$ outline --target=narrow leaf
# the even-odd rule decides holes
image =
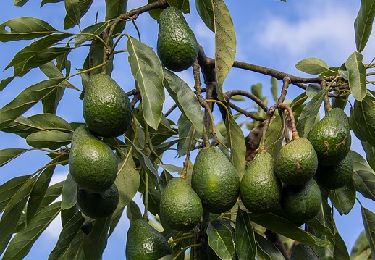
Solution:
[[[23,175],[25,176],[15,177],[0,186],[0,212],[2,212],[5,207],[8,203],[9,201],[14,195],[25,183],[30,177],[30,175]]]
[[[224,260],[230,260],[233,258],[235,251],[234,245],[232,237],[232,232],[230,228],[225,224],[218,220],[213,220],[208,226],[206,232],[208,236],[208,242],[209,246],[213,249],[217,256]]]
[[[0,150],[0,167],[4,166],[6,164],[12,160],[16,158],[27,151],[29,149],[19,148],[5,148],[7,149]]]
[[[375,200],[375,173],[373,169],[369,166],[365,159],[362,158],[362,156],[355,152],[351,151],[351,155],[353,160],[353,169],[354,173],[353,174],[355,186],[357,191],[358,191],[365,197],[370,199]]]
[[[194,147],[196,142],[195,139],[196,135],[196,131],[194,127],[190,121],[183,115],[185,114],[181,114],[180,118],[178,120],[178,128],[179,138],[180,138],[177,145],[177,152],[179,156],[187,155],[186,154],[188,149],[193,147]]]
[[[62,203],[61,208],[64,209],[69,209],[75,205],[76,205],[77,199],[76,194],[77,196],[77,185],[70,174],[68,174],[67,177],[67,179],[65,180],[62,192]]]
[[[300,61],[296,64],[296,68],[301,71],[313,75],[319,75],[319,74],[324,72],[329,69],[329,68],[325,61],[321,60],[322,59],[311,57],[313,58],[307,58]]]
[[[214,31],[214,18],[213,5],[212,0],[195,0],[195,3],[197,11],[201,18],[208,28],[212,31]]]
[[[372,254],[372,257],[374,260],[375,256],[375,214],[371,211],[363,207],[361,207],[362,216],[367,238],[368,239]]]
[[[53,202],[59,197],[61,196],[64,182],[63,180],[62,182],[60,182],[50,186],[47,190],[40,204],[40,207],[41,209],[49,205]]]
[[[86,259],[98,260],[101,259],[102,255],[107,243],[108,234],[109,226],[110,226],[111,218],[109,217],[107,218],[103,218],[97,219],[93,226],[93,228],[89,234],[89,235],[85,236],[82,246],[85,258]]]
[[[362,146],[364,150],[366,153],[366,159],[368,163],[374,171],[375,167],[375,147],[370,144],[366,142],[362,142]]]
[[[30,134],[26,139],[26,142],[31,146],[37,148],[49,148],[54,150],[66,145],[70,143],[71,141],[71,133],[67,133],[56,130],[48,130],[44,131],[40,131],[35,133]]]
[[[236,254],[239,260],[255,259],[256,253],[256,245],[254,233],[253,229],[251,225],[249,215],[245,212],[240,209],[237,214],[235,233],[235,240]]]
[[[274,245],[274,244],[262,236],[256,233],[255,234],[255,235],[257,243],[257,254],[260,259],[273,260],[285,260],[285,259],[281,253]]]
[[[274,102],[277,102],[278,98],[278,86],[277,79],[275,77],[271,77],[271,91]]]
[[[355,20],[354,26],[355,30],[355,39],[357,50],[357,51],[362,52],[366,45],[371,33],[375,15],[375,5],[374,1],[370,0],[362,0],[361,3],[361,7]]]
[[[8,77],[0,81],[0,91],[1,91],[7,87],[9,83],[10,84],[12,82],[15,77],[13,76],[9,76],[11,77]]]
[[[93,2],[93,0],[64,0],[65,6],[66,11],[67,13],[64,19],[64,29],[68,29],[71,28],[80,23],[80,19],[83,17],[90,7]]]
[[[351,54],[345,63],[345,66],[348,72],[348,80],[349,86],[353,95],[356,100],[360,101],[364,100],[363,99],[366,95],[366,69],[363,63],[363,56],[361,53],[355,52]]]

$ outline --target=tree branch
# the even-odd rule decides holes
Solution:
[[[240,90],[231,90],[233,91],[228,91],[224,93],[224,97],[227,101],[228,100],[233,96],[239,95],[240,96],[244,96],[249,98],[255,102],[258,105],[266,112],[268,111],[268,107],[265,105],[263,101],[251,93],[246,91]]]
[[[230,102],[226,103],[233,109],[247,117],[251,118],[257,121],[261,121],[261,122],[265,120],[265,118],[261,117],[258,116],[257,113],[251,112],[249,112],[245,110]]]

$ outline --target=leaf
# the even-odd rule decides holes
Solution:
[[[348,72],[348,80],[349,86],[353,95],[356,100],[361,101],[362,101],[366,94],[367,87],[366,86],[366,69],[363,63],[363,56],[362,54],[355,51],[353,54],[351,54],[345,63],[345,66]]]
[[[368,163],[374,171],[375,167],[375,147],[370,144],[366,142],[362,142],[362,146],[364,150],[366,153],[366,159]]]
[[[34,243],[38,238],[43,231],[47,228],[52,221],[57,216],[60,211],[61,202],[57,202],[53,204],[42,209],[23,230],[16,234],[9,244],[7,250],[4,254],[3,260],[23,259],[23,257],[27,255]]]
[[[195,138],[196,136],[196,131],[194,127],[184,114],[181,114],[180,118],[178,120],[178,128],[179,138],[180,138],[177,145],[177,154],[180,156],[186,155],[187,151],[189,148],[189,146],[194,147],[196,142]]]
[[[64,209],[69,209],[75,205],[76,205],[77,199],[76,194],[77,196],[77,185],[70,174],[68,174],[67,177],[67,179],[65,180],[62,192],[62,203],[61,208]]]
[[[54,165],[48,165],[44,170],[40,172],[39,176],[32,190],[28,201],[26,215],[26,222],[29,224],[39,209],[42,201],[47,190],[56,166]]]
[[[190,8],[189,1],[187,0],[167,0],[167,1],[169,5],[170,6],[171,6],[175,7],[179,9],[184,13],[188,13],[190,12]]]
[[[231,153],[231,159],[232,163],[235,167],[239,176],[242,177],[245,171],[246,161],[245,162],[246,152],[245,139],[243,133],[241,129],[237,124],[234,118],[228,113],[227,112],[227,116],[226,125],[227,131],[228,141],[230,145]]]
[[[361,209],[362,216],[367,238],[368,239],[371,250],[372,259],[373,258],[375,258],[375,214],[362,206]]]
[[[362,158],[362,156],[357,153],[353,151],[350,151],[350,154],[353,160],[354,181],[357,192],[358,191],[365,197],[370,199],[375,200],[375,173],[373,169],[367,164],[366,160]]]
[[[257,255],[260,256],[259,259],[276,260],[285,260],[285,259],[279,250],[268,240],[262,236],[256,233],[255,234],[255,235],[257,243]]]
[[[334,207],[337,209],[340,214],[341,215],[345,214],[345,215],[349,213],[353,207],[355,203],[355,192],[356,192],[353,181],[345,186],[341,188],[333,190],[330,192],[329,196],[332,202]]]
[[[294,244],[291,250],[291,255],[290,259],[293,260],[307,259],[310,260],[318,260],[318,258],[314,252],[311,248],[311,247],[301,244],[296,244],[295,246]]]
[[[336,231],[335,235],[334,252],[334,259],[347,260],[351,259],[350,258],[347,248],[344,241],[343,240],[338,232]]]
[[[11,77],[8,77],[0,81],[0,91],[1,91],[7,87],[7,85],[11,83],[15,77],[13,76],[9,76]]]
[[[4,166],[6,164],[12,160],[16,158],[27,151],[28,151],[28,149],[20,148],[8,148],[0,150],[0,167]]]
[[[130,201],[130,202],[127,206],[127,218],[130,220],[138,219],[142,218],[142,215],[138,206],[134,201]]]
[[[64,182],[63,180],[62,182],[60,182],[50,186],[45,193],[45,194],[40,204],[40,207],[38,208],[43,208],[49,205],[53,202],[59,197],[61,196]]]
[[[49,256],[49,260],[57,260],[61,256],[67,251],[69,247],[71,242],[78,232],[84,222],[84,219],[80,211],[76,211],[76,212],[67,222],[63,227],[56,244]]]
[[[37,148],[49,148],[53,150],[57,149],[70,143],[71,141],[71,133],[67,133],[56,130],[46,130],[30,134],[26,139],[26,142],[31,146]]]
[[[236,37],[233,23],[228,9],[223,0],[213,0],[214,12],[215,46],[215,65],[217,81],[217,86],[216,88],[219,100],[223,100],[223,83],[233,64],[235,60],[236,48]]]
[[[214,31],[214,18],[213,5],[212,0],[195,0],[195,3],[197,11],[201,18],[208,28],[212,31]]]
[[[8,202],[5,208],[0,221],[0,254],[2,254],[8,243],[10,239],[12,234],[16,231],[17,223],[20,218],[25,205],[34,185],[36,178],[32,177],[27,180],[16,192]]]
[[[275,77],[271,77],[271,91],[274,102],[277,102],[278,98],[278,86],[277,79]]]
[[[235,231],[235,244],[236,254],[239,260],[255,259],[256,255],[256,245],[254,233],[253,229],[251,225],[249,215],[245,212],[241,210],[238,210],[237,215]]]
[[[138,88],[139,88],[142,100],[142,107],[144,118],[147,124],[156,130],[160,122],[164,100],[163,79],[163,71],[160,60],[151,48],[130,36],[128,36],[127,47],[129,54],[128,58],[133,76],[136,79]]]
[[[364,230],[363,230],[358,237],[355,242],[353,247],[351,251],[350,258],[354,260],[369,259],[371,259],[371,250],[369,244],[369,242],[366,235],[366,231]],[[363,252],[364,254],[369,253],[367,256],[368,257],[362,256]],[[367,251],[370,250],[370,252]]]
[[[322,90],[318,93],[317,93],[305,107],[299,117],[297,125],[297,129],[300,136],[306,137],[312,128],[315,122],[317,114],[319,113],[319,110],[322,103],[326,94],[326,90]]]
[[[316,246],[314,245],[321,246],[325,246],[329,244],[328,242],[318,238],[309,233],[302,230],[293,223],[288,220],[270,213],[266,213],[262,214],[249,214],[252,221],[276,233],[280,234],[284,236],[298,241],[307,245]]]
[[[75,47],[81,46],[84,42],[97,38],[95,36],[101,37],[100,36],[100,35],[104,30],[106,28],[107,24],[103,22],[101,22],[96,24],[88,26],[89,27],[84,28],[81,32],[76,35],[75,40]],[[121,1],[115,1],[118,2],[123,2]]]
[[[65,7],[67,13],[64,19],[64,29],[67,29],[72,28],[76,25],[80,23],[80,19],[83,17],[90,7],[93,1],[94,0],[64,0],[65,6]]]
[[[20,7],[21,7],[30,0],[13,0],[15,6]]]
[[[370,0],[362,0],[361,3],[361,7],[355,20],[354,26],[355,30],[355,39],[357,50],[357,51],[362,52],[366,45],[371,33],[375,15],[375,5],[374,1]]]
[[[83,241],[82,246],[85,258],[83,259],[97,260],[101,259],[101,257],[106,246],[108,235],[108,230],[110,225],[111,219],[110,217],[106,218],[101,218],[97,219],[93,226],[93,228],[89,234],[89,235],[85,236],[84,240]]]
[[[232,237],[232,233],[231,229],[227,225],[222,222],[218,220],[213,220],[215,221],[210,222],[207,228],[206,232],[208,236],[208,242],[209,246],[213,249],[217,256],[224,260],[230,260],[233,258],[235,251],[234,245]]]
[[[117,17],[121,14],[126,12],[128,0],[106,0],[106,15],[105,20],[107,21],[113,19]],[[116,26],[113,32],[115,33],[113,34],[121,33],[123,30],[125,26],[125,21],[120,21]]]
[[[8,123],[24,113],[34,105],[40,100],[47,95],[52,91],[58,87],[58,84],[64,79],[60,78],[56,79],[45,80],[33,85],[29,87],[23,91],[14,99],[9,103],[0,109],[0,131]]]
[[[10,200],[14,195],[25,183],[30,177],[30,175],[25,175],[23,176],[15,177],[11,179],[5,183],[0,186],[0,213],[1,213]]]
[[[58,31],[46,22],[42,20],[36,18],[30,17],[20,17],[18,18],[12,19],[0,24],[0,41],[2,42],[24,40],[28,40],[41,37],[47,35],[49,35]],[[9,31],[7,30],[9,27]]]
[[[164,70],[165,82],[165,86],[168,92],[175,102],[181,111],[192,123],[199,134],[203,133],[204,126],[203,119],[203,113],[200,105],[194,93],[186,83],[180,78],[172,72],[168,71],[169,70]]]
[[[280,150],[282,146],[283,134],[284,130],[283,121],[282,117],[277,113],[275,113],[271,119],[265,135],[265,147],[266,149],[271,155],[276,156],[276,155]]]
[[[319,74],[324,72],[329,69],[329,67],[326,63],[326,62],[318,58],[310,57],[312,58],[307,58],[300,61],[295,65],[297,69],[303,72],[305,72],[312,75],[319,75]]]

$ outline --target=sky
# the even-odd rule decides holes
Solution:
[[[296,70],[294,65],[303,58],[316,57],[323,59],[331,66],[340,66],[355,49],[353,22],[359,9],[360,1],[342,0],[289,0],[287,3],[275,0],[254,0],[250,1],[226,1],[232,16],[237,35],[237,50],[236,59],[274,68],[297,75],[305,75]],[[25,16],[32,16],[48,21],[56,28],[62,30],[65,12],[63,3],[45,5],[42,9],[39,0],[31,0],[22,8],[14,7],[12,0],[2,0],[0,23],[16,17]],[[29,152],[0,169],[0,185],[15,176],[31,173],[48,162],[48,156],[39,152]],[[335,218],[338,229],[350,251],[357,237],[363,229],[359,206],[357,202],[353,209],[348,215],[341,216],[335,211]],[[233,69],[225,82],[225,90],[240,89],[249,90],[251,85],[259,82],[263,83],[264,94],[271,100],[270,85],[270,78],[259,74]],[[26,259],[47,259],[57,240],[61,228],[61,224],[58,217],[47,229],[34,245]],[[214,57],[214,35],[199,18],[195,9],[194,1],[190,1],[191,14],[185,16],[196,36],[198,41],[204,48],[208,56]],[[109,240],[102,259],[124,259],[126,232],[129,225],[126,218],[122,218],[118,227]],[[46,78],[38,69],[34,69],[24,77],[15,79],[0,95],[0,107],[8,103],[23,89]],[[82,105],[79,99],[79,92],[68,89],[56,113],[68,121],[83,121],[82,112]],[[116,55],[113,77],[126,92],[134,88],[134,80],[128,67],[126,54]],[[0,80],[12,75],[12,69],[3,71],[16,52],[28,44],[28,41],[0,43]],[[141,33],[141,41],[156,49],[158,24],[147,14],[142,14],[136,21]],[[105,18],[105,0],[95,0],[90,10],[81,21],[81,29],[93,23],[97,11],[99,21]],[[25,141],[15,135],[0,132],[0,149],[12,147],[27,147]],[[83,47],[71,54],[72,69],[80,68],[88,50]],[[365,62],[369,62],[375,55],[375,39],[372,35],[364,52]],[[184,158],[175,158],[173,153],[166,153],[162,162],[181,166]],[[58,166],[52,182],[59,182],[66,178],[67,168]],[[189,85],[193,86],[192,70],[190,69],[179,74]],[[145,0],[128,0],[128,10],[146,4]],[[375,207],[373,202],[364,198],[357,193],[358,198],[368,208],[374,211]],[[286,99],[291,99],[301,92],[291,85]],[[364,155],[359,142],[354,137],[352,149]],[[42,112],[39,103],[27,112],[27,116]],[[130,35],[137,36],[130,22],[125,29]],[[173,103],[171,98],[167,97],[163,110],[168,110]],[[80,79],[76,77],[70,81],[81,89]],[[171,119],[177,121],[180,113],[172,112]],[[253,109],[253,104],[245,103],[244,108]],[[125,49],[125,40],[118,45]],[[70,32],[79,32],[77,27]]]

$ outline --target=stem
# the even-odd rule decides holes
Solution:
[[[181,177],[182,179],[186,179],[188,170],[189,163],[190,159],[190,155],[191,147],[193,142],[192,141],[194,138],[195,133],[195,129],[194,128],[189,137],[190,138],[189,140],[188,147],[184,163],[183,164],[183,168],[181,173]]]
[[[249,98],[252,100],[266,112],[268,111],[268,108],[263,101],[251,93],[246,91],[240,90],[234,90],[230,91],[226,91],[228,92],[224,93],[224,97],[227,101],[228,100],[233,96],[239,95],[240,96],[244,96]]]
[[[290,77],[287,76],[283,78],[283,84],[280,97],[278,99],[277,103],[278,105],[284,102],[287,94],[287,90],[291,81]]]
[[[149,190],[148,175],[146,171],[145,174],[145,200],[144,207],[145,205],[143,217],[147,222],[148,220],[148,201],[149,197],[148,190],[149,192],[148,188]]]
[[[261,121],[261,122],[265,120],[265,118],[258,116],[257,113],[251,112],[249,112],[245,110],[230,102],[228,102],[229,107],[230,107],[240,113],[247,117],[251,118],[257,121]]]
[[[295,140],[299,138],[299,136],[298,132],[296,128],[296,124],[294,115],[292,110],[290,106],[286,104],[282,103],[283,104],[279,104],[278,107],[280,109],[287,110],[289,117],[291,121],[292,139],[293,140]]]

